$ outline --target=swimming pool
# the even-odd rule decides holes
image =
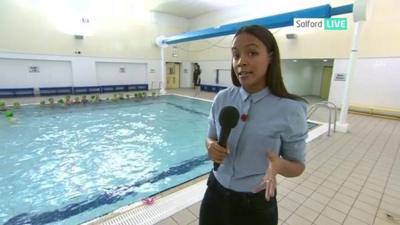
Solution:
[[[0,224],[78,224],[104,214],[191,179],[210,171],[212,165],[205,155],[204,144],[210,103],[176,96],[162,96],[155,98],[148,98],[139,102],[125,101],[114,103],[65,107],[60,106],[52,107],[26,106],[15,112],[15,122],[8,122],[4,118],[0,119],[0,144],[2,168],[0,172]]]

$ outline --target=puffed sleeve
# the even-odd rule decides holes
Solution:
[[[305,163],[305,141],[308,135],[307,116],[307,112],[305,103],[296,101],[297,102],[293,101],[294,104],[288,110],[289,112],[286,118],[287,124],[286,128],[282,134],[281,137],[282,142],[281,146],[280,153],[282,157],[288,160],[292,160],[299,161]]]

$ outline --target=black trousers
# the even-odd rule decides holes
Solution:
[[[278,225],[278,211],[276,197],[272,198],[267,202],[265,198],[265,191],[253,194],[254,193],[246,193],[233,191],[225,188],[217,181],[212,172],[211,173],[207,183],[208,187],[204,196],[200,209],[199,225]]]

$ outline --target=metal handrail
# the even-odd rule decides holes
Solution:
[[[151,90],[155,90],[153,89],[157,90],[159,96],[160,94],[161,89],[162,81],[159,81],[159,84],[157,89],[153,88],[154,87],[153,83],[154,85],[154,81],[151,81],[150,91]]]
[[[328,135],[329,137],[331,133],[332,115],[332,110],[334,110],[334,117],[333,126],[334,124],[333,132],[336,132],[337,110],[337,106],[332,102],[327,101],[324,101],[316,103],[312,105],[311,105],[310,109],[308,113],[307,119],[309,119],[311,116],[318,108],[323,107],[328,109],[329,111],[329,118],[328,125],[329,123],[328,130]]]

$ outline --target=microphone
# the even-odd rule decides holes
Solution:
[[[233,128],[237,125],[239,118],[239,112],[235,107],[231,106],[225,106],[221,111],[219,115],[219,122],[221,126],[221,131],[219,137],[218,144],[223,147],[226,148],[227,141],[231,130]],[[214,163],[214,171],[215,171],[219,168],[219,163]]]

